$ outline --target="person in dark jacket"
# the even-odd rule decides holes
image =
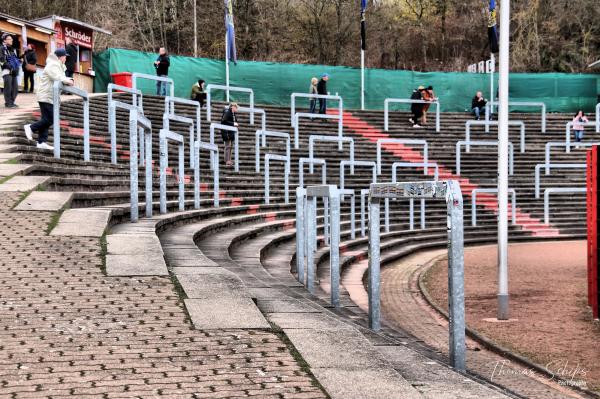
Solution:
[[[28,44],[27,49],[23,55],[23,68],[24,76],[23,91],[33,93],[34,89],[34,78],[35,72],[28,70],[26,65],[30,65],[37,66],[37,55],[33,44]]]
[[[411,111],[413,115],[409,120],[413,125],[413,128],[420,128],[419,122],[423,114],[423,109],[424,103],[411,103]],[[422,92],[425,90],[424,86],[419,86],[419,89],[414,90],[410,98],[412,100],[423,100]]]
[[[192,87],[190,97],[193,100],[199,102],[201,107],[204,107],[205,100],[207,95],[204,91],[205,82],[203,79],[199,79]]]
[[[170,60],[167,52],[165,48],[161,47],[159,50],[159,54],[157,59],[154,63],[158,77],[168,77],[168,71],[170,64]],[[167,82],[157,81],[157,95],[161,95],[166,96],[166,92]]]
[[[476,120],[480,120],[480,116],[483,111],[485,114],[485,106],[487,102],[483,97],[481,91],[478,91],[475,97],[473,97],[471,106],[473,115],[475,116]]]
[[[65,41],[65,48],[67,55],[67,60],[65,64],[66,68],[66,73],[65,73],[67,77],[72,78],[74,74],[76,68],[78,57],[77,59],[78,52],[77,48],[72,42],[71,38],[67,37]]]
[[[221,133],[224,144],[224,155],[226,166],[230,167],[233,163],[232,162],[231,157],[233,142],[235,139],[235,132],[227,130],[221,130]],[[221,124],[227,126],[238,127],[237,114],[238,107],[237,103],[231,103],[224,111],[221,120]]]
[[[327,89],[327,82],[329,79],[329,75],[325,73],[321,77],[317,85],[317,93],[321,95],[326,95],[328,94]],[[326,99],[320,97],[319,102],[319,114],[326,114]]]
[[[18,76],[20,65],[17,54],[13,46],[13,37],[8,33],[4,33],[1,37],[2,43],[0,46],[0,67],[4,85],[3,90],[6,108],[18,108],[15,103],[18,92]]]

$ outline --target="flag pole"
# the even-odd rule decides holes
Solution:
[[[229,94],[229,52],[228,29],[226,29],[225,42],[225,58],[226,76],[226,84],[227,88],[226,93],[226,101],[228,102],[230,101]]]
[[[509,320],[508,269],[508,183],[508,133],[509,67],[509,52],[510,0],[502,0],[500,13],[499,80],[498,136],[498,293],[497,297],[498,303],[497,320]]]
[[[365,86],[364,77],[364,70],[365,66],[364,64],[365,60],[364,59],[365,55],[365,51],[361,48],[361,110],[365,110],[365,103],[364,105],[365,97],[364,99],[365,91],[364,84]]]

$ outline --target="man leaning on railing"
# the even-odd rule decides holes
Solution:
[[[55,81],[59,81],[66,85],[72,86],[74,83],[73,78],[69,78],[65,76],[66,68],[65,63],[68,56],[64,48],[59,48],[54,53],[49,55],[46,61],[46,66],[40,77],[37,98],[40,108],[41,118],[37,123],[25,125],[24,128],[28,140],[33,140],[33,132],[38,132],[37,148],[51,150],[54,148],[47,144],[48,134],[49,127],[53,125],[53,87]]]

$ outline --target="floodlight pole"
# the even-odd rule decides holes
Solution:
[[[193,10],[194,38],[194,51],[193,53],[195,58],[198,57],[197,48],[198,48],[197,43],[197,0],[193,0]]]
[[[509,87],[509,53],[510,5],[510,0],[502,0],[500,7],[500,33],[499,76],[498,145],[498,293],[497,297],[498,303],[497,316],[498,320],[509,320],[508,269],[508,152],[508,123],[509,117],[508,113]]]

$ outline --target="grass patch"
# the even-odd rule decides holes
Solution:
[[[107,239],[106,237],[107,235],[105,231],[101,237],[100,236],[99,242],[100,246],[101,266],[101,270],[104,275],[106,275],[106,266],[107,246]]]
[[[0,184],[4,183],[9,180],[13,178],[15,176],[13,175],[9,176],[8,176],[1,178],[0,179]]]
[[[9,160],[8,160],[3,163],[5,164],[18,164],[21,162],[18,159],[14,158]]]
[[[21,202],[25,200],[25,198],[31,193],[31,189],[30,191],[22,192],[19,196],[17,200],[13,205],[10,210],[14,210]]]
[[[277,335],[285,345],[288,350],[302,371],[308,375],[311,380],[311,384],[315,387],[319,388],[325,395],[327,399],[332,399],[317,379],[312,372],[309,365],[295,347],[281,328],[275,324],[269,321],[273,333]]]
[[[58,211],[54,213],[51,217],[46,229],[46,235],[49,235],[51,232],[57,225],[62,215],[66,208],[63,208]]]

